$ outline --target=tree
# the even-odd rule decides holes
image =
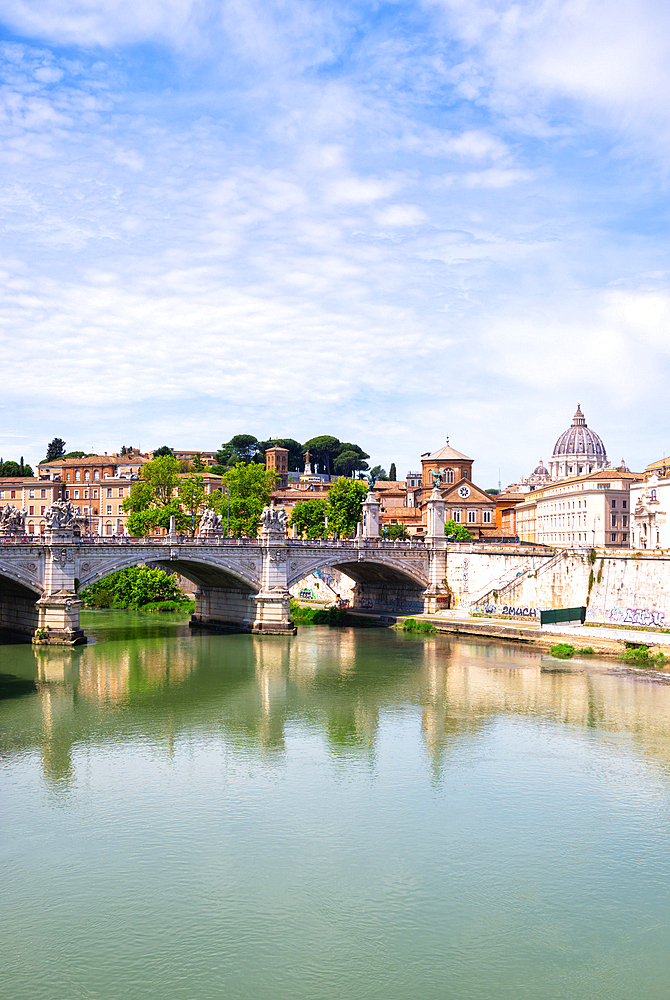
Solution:
[[[339,453],[341,446],[339,439],[326,435],[323,435],[312,438],[303,445],[303,452],[309,451],[312,465],[315,471],[321,472],[323,474],[331,475],[335,459]]]
[[[369,467],[365,460],[370,456],[362,450],[359,446],[351,443],[342,443],[334,464],[335,471],[342,475],[348,476],[357,471],[367,470]]]
[[[119,571],[82,590],[80,596],[87,606],[101,608],[115,607],[136,609],[150,603],[169,601],[184,602],[184,595],[177,585],[178,575],[169,575],[160,569],[151,569],[144,567],[131,567]]]
[[[202,458],[202,453],[196,452],[194,456],[193,465],[196,472],[200,472],[204,471],[204,464]]]
[[[320,497],[305,501],[298,501],[295,505],[291,514],[289,522],[290,527],[297,526],[299,536],[309,539],[316,539],[326,537],[326,501]]]
[[[394,462],[390,465],[389,476],[389,481],[397,481],[397,477],[396,466]]]
[[[153,457],[154,459],[165,456],[173,456],[173,450],[166,445],[156,449],[153,453]]]
[[[16,478],[22,475],[19,463],[11,460],[10,461],[4,462],[2,466],[2,477]]]
[[[55,438],[48,444],[45,462],[49,462],[57,460],[65,455],[65,441],[59,438]]]
[[[466,541],[471,539],[472,537],[466,526],[451,519],[445,522],[445,535],[456,541]]]
[[[142,467],[139,474],[123,504],[124,510],[129,513],[128,530],[133,535],[147,535],[151,528],[160,527],[169,529],[171,515],[176,517],[177,530],[184,531],[189,525],[189,520],[181,508],[176,492],[179,482],[179,464],[171,454],[156,457]]]
[[[258,439],[251,434],[236,434],[228,443],[221,446],[221,450],[216,453],[217,460],[222,465],[239,465],[241,461],[246,465],[254,461],[258,453],[259,443]]]
[[[188,475],[179,482],[179,497],[181,504],[190,520],[190,532],[193,536],[201,518],[201,511],[208,506],[209,497],[205,489],[202,475]]]
[[[371,473],[375,480],[384,481],[388,481],[389,477],[387,475],[385,470],[379,465],[372,468]]]
[[[390,540],[404,540],[409,538],[409,535],[404,524],[397,523],[386,526],[383,530],[384,537],[388,538]]]
[[[354,534],[362,517],[362,502],[367,493],[367,484],[340,476],[332,486],[328,494],[327,509],[328,529],[339,537]]]
[[[269,504],[271,493],[275,485],[277,477],[274,471],[267,471],[258,464],[239,462],[224,475],[222,484],[224,492],[212,496],[212,506],[227,521],[229,512],[230,534],[234,537],[256,537],[260,526],[260,516],[264,507]]]

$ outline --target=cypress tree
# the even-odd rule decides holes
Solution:
[[[396,481],[397,479],[396,467],[395,463],[391,463],[389,473],[389,477],[390,481]]]

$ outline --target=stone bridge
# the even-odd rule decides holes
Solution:
[[[446,541],[443,535],[420,542],[389,542],[360,536],[352,540],[308,542],[290,538],[283,531],[263,531],[258,539],[188,539],[175,535],[142,539],[125,537],[113,539],[77,537],[71,530],[59,529],[38,538],[0,539],[0,628],[31,636],[35,642],[73,645],[87,641],[80,627],[78,591],[114,572],[131,566],[144,565],[179,573],[196,584],[196,600],[192,625],[266,633],[294,634],[295,629],[290,617],[290,587],[314,570],[335,567],[356,581],[355,606],[362,608],[387,608],[418,612],[437,608],[439,597],[445,597]]]

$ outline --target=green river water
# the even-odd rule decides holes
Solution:
[[[0,914],[0,995],[4,1000],[365,1000],[556,1000],[668,1000],[670,990],[670,686],[631,676],[605,661],[562,661],[510,644],[370,630],[303,628],[295,638],[191,634],[185,622],[126,612],[90,612],[81,617],[93,643],[76,651],[0,645],[0,672],[35,682],[0,701],[0,764],[2,887]]]

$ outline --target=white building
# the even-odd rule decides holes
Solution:
[[[670,503],[670,479],[662,478],[648,467],[646,480],[631,487],[631,506],[632,510],[631,531],[631,546],[638,549],[659,548],[670,548],[670,533],[667,516]]]
[[[527,494],[524,501],[516,506],[516,531],[522,541],[541,543],[560,548],[587,547],[628,548],[630,544],[631,520],[631,503],[630,488],[640,479],[634,474],[617,470],[604,469],[598,472],[550,483]]]

